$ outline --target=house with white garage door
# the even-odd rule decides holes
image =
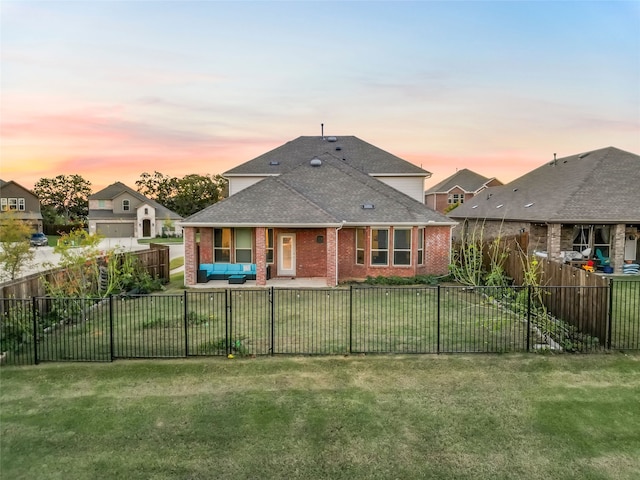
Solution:
[[[176,222],[183,220],[181,216],[120,182],[116,182],[89,197],[89,212],[88,216],[89,232],[112,238],[116,237],[155,238],[163,235],[170,236],[182,236],[182,227]]]

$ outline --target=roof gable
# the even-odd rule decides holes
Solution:
[[[251,175],[280,175],[308,162],[314,157],[325,154],[331,154],[341,159],[354,168],[371,175],[411,175],[429,177],[430,173],[403,159],[370,144],[354,136],[331,137],[327,136],[302,136],[225,172],[224,176]]]
[[[10,189],[14,190],[23,191],[26,195],[30,196],[39,201],[38,197],[30,190],[26,188],[11,179],[10,181],[1,181],[0,185],[0,189],[5,190],[10,190]]]
[[[449,216],[453,218],[477,218],[566,223],[615,223],[619,222],[634,223],[640,222],[640,197],[638,190],[640,183],[640,156],[612,147],[597,150],[550,161],[504,186],[492,187],[450,212]]]
[[[464,192],[475,193],[486,187],[488,183],[496,178],[487,178],[468,169],[462,169],[430,188],[425,192],[426,194],[447,193],[457,187],[464,191]]]

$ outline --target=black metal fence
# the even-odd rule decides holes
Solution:
[[[180,295],[112,296],[104,300],[36,297],[28,299],[0,299],[0,345],[3,363],[16,365],[55,361],[112,361],[119,358],[152,358],[224,355],[244,356],[285,354],[298,355],[319,355],[373,353],[471,353],[520,352],[545,349],[567,352],[591,352],[607,350],[640,350],[640,281],[613,281],[606,287],[477,287],[443,286],[385,287],[353,286],[349,288],[305,289],[233,289],[210,291],[186,291]],[[582,324],[580,311],[596,308],[602,314],[584,316],[590,320]],[[568,296],[566,288],[580,288]]]

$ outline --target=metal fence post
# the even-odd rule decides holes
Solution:
[[[39,364],[38,353],[38,328],[37,313],[36,309],[37,305],[37,301],[36,297],[32,297],[32,310],[33,332],[34,358],[34,364],[37,365]]]
[[[440,334],[441,312],[441,287],[439,283],[437,286],[437,354],[441,353],[440,352]]]
[[[271,356],[275,355],[274,354],[275,346],[275,291],[273,286],[270,287],[270,294],[271,312],[270,318],[271,322],[270,329],[270,340],[271,344],[270,346]]]
[[[185,289],[184,294],[184,329],[185,353],[185,357],[189,356],[188,322],[188,304],[187,306],[188,298],[187,292]]]
[[[613,316],[614,282],[612,277],[609,280],[608,290],[609,302],[607,316],[608,325],[607,328],[607,337],[606,348],[610,350],[612,345],[612,330]]]
[[[114,334],[114,318],[113,311],[114,307],[113,300],[113,294],[109,294],[109,332],[110,332],[109,336],[110,340],[110,357],[112,363],[115,358]]]
[[[231,343],[230,337],[231,331],[230,333],[231,327],[231,312],[232,302],[230,297],[231,293],[229,289],[225,289],[225,334],[226,354],[228,355],[231,353],[230,348],[230,341]]]
[[[530,350],[530,337],[531,315],[531,285],[527,285],[527,324],[526,347],[526,351],[529,352]]]
[[[349,308],[350,306],[349,314],[349,354],[352,354],[353,350],[352,344],[353,340],[353,285],[350,285],[349,294]]]

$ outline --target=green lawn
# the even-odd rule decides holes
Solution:
[[[159,237],[155,237],[153,238],[137,239],[138,244],[147,244],[151,243],[160,244],[180,244],[184,243],[184,239],[181,237],[169,237],[165,238]]]
[[[614,278],[614,284],[611,309],[612,325],[611,334],[613,347],[622,349],[635,348],[640,344],[640,280],[635,276],[631,276],[623,277],[619,276]]]
[[[177,257],[170,260],[170,270],[173,270],[184,265],[184,257]]]
[[[314,479],[636,479],[640,466],[640,355],[588,355],[510,355],[402,356],[121,361],[109,364],[49,364],[31,367],[3,367],[0,397],[0,477],[16,479]]]

